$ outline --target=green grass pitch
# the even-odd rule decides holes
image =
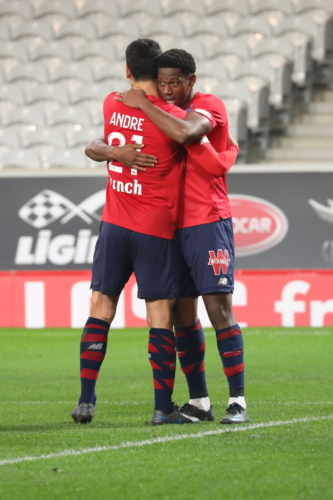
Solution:
[[[332,500],[333,494],[333,328],[270,328],[252,329],[244,330],[246,373],[246,394],[251,423],[240,427],[219,425],[219,419],[224,415],[227,399],[227,384],[222,371],[213,330],[206,330],[207,343],[206,364],[208,385],[216,416],[216,422],[184,425],[167,425],[157,428],[149,425],[153,407],[151,369],[147,359],[147,329],[111,330],[109,338],[108,353],[102,368],[97,388],[98,400],[95,419],[91,425],[75,425],[70,415],[79,394],[78,359],[80,331],[67,329],[44,330],[0,329],[0,499],[95,500],[186,500],[194,498],[201,500],[290,500]],[[178,366],[174,397],[176,404],[187,402],[187,390],[185,380]],[[19,461],[26,457],[38,458]]]

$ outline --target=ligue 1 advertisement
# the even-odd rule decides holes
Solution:
[[[228,177],[229,196],[232,212],[236,254],[235,289],[233,297],[234,312],[241,326],[333,326],[333,174],[329,172],[264,173],[231,173]],[[91,266],[105,200],[106,175],[48,177],[3,177],[0,186],[0,224],[1,230],[0,283],[1,308],[0,327],[82,327],[89,313]],[[137,299],[136,278],[132,275],[121,296],[113,328],[146,326],[144,301]],[[223,280],[225,249],[212,248],[207,255],[207,264]],[[204,307],[200,300],[199,315],[204,326],[210,326]]]

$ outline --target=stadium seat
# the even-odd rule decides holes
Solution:
[[[99,23],[97,26],[98,38],[114,37],[116,35],[131,36],[132,40],[140,37],[141,32],[139,27],[136,21],[132,19],[119,19],[115,22],[111,22],[107,18],[103,23]]]
[[[242,110],[244,102],[247,106],[247,127],[255,134],[260,133],[265,134],[268,129],[269,112],[268,93],[268,88],[266,87],[256,90],[253,87],[252,92],[244,81],[227,81],[211,89],[212,93],[220,97],[223,101],[228,100],[234,100],[237,106]],[[247,137],[240,129],[239,133],[241,137]]]
[[[248,4],[246,0],[236,0],[238,1],[230,0],[205,0],[206,8],[209,15],[220,19],[231,29],[242,17],[246,17],[249,13],[249,8]]]
[[[34,130],[39,127],[45,127],[45,118],[43,113],[38,107],[34,106],[24,106],[12,110],[3,116],[3,124],[6,126],[11,127],[15,126],[17,130]]]
[[[253,134],[260,134],[266,141],[268,136],[270,112],[269,100],[269,84],[263,78],[254,76],[251,77],[251,68],[248,77],[244,76],[245,71],[241,72],[242,64],[240,64],[238,72],[239,70],[239,78],[231,82],[227,82],[221,85],[220,97],[223,89],[223,91],[226,98],[227,94],[230,98],[234,95],[234,97],[245,101],[248,105],[248,112],[247,116],[248,122],[248,127]],[[235,72],[234,77],[238,76]],[[248,65],[251,63],[244,63]]]
[[[181,0],[183,1],[176,0],[172,0],[164,3],[165,5],[162,4],[165,16],[173,16],[176,14],[181,13],[190,14],[194,14],[199,17],[203,18],[206,14],[206,10],[204,5],[201,0]]]
[[[123,62],[114,62],[111,64],[108,62],[100,67],[96,67],[94,73],[94,81],[99,82],[105,80],[111,79],[113,78],[126,80],[125,71],[125,66]]]
[[[20,148],[20,144],[19,137],[17,133],[14,129],[6,128],[0,128],[0,155],[2,155],[11,149],[18,149]]]
[[[196,66],[196,73],[199,78],[201,77],[210,78],[214,78],[220,81],[224,81],[228,80],[228,76],[222,60],[217,60],[212,61],[199,61]]]
[[[251,14],[256,15],[260,14],[262,17],[266,18],[273,27],[278,24],[281,20],[287,16],[290,16],[293,12],[293,6],[290,0],[259,0],[251,5]]]
[[[1,2],[0,5],[0,19],[4,20],[8,20],[9,17],[12,20],[16,20],[29,19],[33,17],[33,11],[31,6],[28,2],[24,2],[17,0],[9,0],[11,1]]]
[[[11,40],[26,39],[34,39],[39,38],[43,40],[52,40],[53,36],[52,28],[48,22],[44,20],[30,20],[19,23],[21,24],[11,26]]]
[[[33,104],[37,105],[41,109],[42,109],[47,117],[51,116],[54,112],[62,106],[68,105],[69,101],[69,97],[68,92],[64,84],[58,83],[53,84],[35,86],[30,89],[26,89],[26,104]]]
[[[48,122],[49,126],[54,127],[62,127],[64,131],[80,130],[84,127],[88,127],[91,126],[91,118],[87,110],[81,106],[75,105],[76,106],[63,107],[57,110],[54,114],[50,116]]]
[[[76,147],[80,146],[84,149],[91,141],[99,137],[103,136],[103,127],[92,127],[88,128],[84,128],[79,131],[73,131],[67,134],[67,143],[69,147]]]
[[[8,83],[29,81],[31,82],[46,83],[48,80],[48,73],[45,67],[42,63],[20,63],[15,66],[8,72],[6,76],[6,80]]]
[[[273,69],[265,60],[256,59],[244,63],[240,63],[234,70],[231,75],[233,80],[237,80],[241,79],[249,86],[255,86],[258,88],[260,88],[271,84],[270,95],[270,103],[273,105],[277,103],[281,104],[282,100],[283,93],[279,86],[280,93],[276,96],[274,91],[277,91],[272,87],[275,82],[275,74]]]
[[[260,42],[252,49],[251,54],[252,58],[262,57],[267,55],[272,58],[272,62],[276,57],[277,65],[279,61],[288,62],[293,60],[293,46],[289,40],[290,39],[279,37],[273,37],[275,38],[265,39]]]
[[[47,17],[51,22],[56,15],[56,19],[61,18],[64,20],[71,19],[75,18],[77,14],[76,9],[74,3],[67,0],[47,0],[40,3],[36,4],[35,9],[35,18],[43,18]]]
[[[92,82],[92,73],[88,65],[81,62],[74,62],[72,63],[64,63],[55,68],[54,72],[51,73],[50,77],[50,81],[55,82],[61,82],[65,83],[69,91],[71,92],[78,88],[81,84],[88,83]]]
[[[24,95],[22,89],[18,85],[13,84],[9,85],[0,85],[0,108],[1,114],[5,114],[15,108],[24,104]]]
[[[81,20],[76,19],[74,20],[70,20],[58,26],[54,31],[54,37],[57,39],[67,38],[66,39],[75,41],[82,40],[94,40],[96,37],[95,28],[93,24],[88,20],[81,19]]]
[[[296,2],[295,11],[299,14],[305,14],[316,24],[317,32],[314,37],[314,41],[312,53],[313,58],[320,63],[324,63],[327,57],[326,58],[328,52],[328,58],[332,59],[333,47],[333,2],[326,0],[305,0],[302,2]],[[330,83],[328,80],[326,84]]]
[[[0,43],[0,66],[3,71],[7,74],[12,68],[21,63],[21,61],[26,62],[28,61],[28,54],[24,42],[18,41],[20,42],[6,42]]]
[[[230,11],[238,13],[242,16],[247,16],[249,13],[249,6],[246,0],[236,0],[238,1],[230,0],[204,0],[204,1],[208,15],[214,15],[220,12]]]
[[[218,38],[226,38],[228,35],[228,30],[226,26],[220,19],[214,18],[204,18],[195,22],[191,25],[186,27],[186,35],[189,37],[200,35],[217,35]]]
[[[105,19],[105,17],[112,18],[117,18],[119,13],[119,8],[117,3],[111,0],[96,0],[92,1],[87,1],[82,4],[78,4],[78,13],[81,18],[85,18],[86,17],[94,21],[101,19]]]
[[[31,148],[37,146],[52,146],[55,148],[64,149],[66,146],[65,138],[61,130],[55,129],[46,129],[38,129],[34,131],[28,131],[22,134],[22,146],[26,148]]]
[[[0,40],[3,41],[8,41],[10,38],[10,33],[9,28],[5,22],[0,20]]]
[[[105,98],[111,91],[110,84],[108,83],[100,83],[102,84],[87,85],[80,87],[77,92],[73,94],[71,100],[72,104],[80,104],[88,111],[90,115],[94,126],[103,125],[103,102]]]
[[[229,99],[227,98],[223,100],[226,107],[228,115],[228,126],[233,138],[238,143],[240,150],[237,159],[237,163],[246,163],[248,158],[248,140],[247,117],[247,105],[240,100],[236,99]]]
[[[28,52],[26,46],[23,42],[12,42],[11,41],[0,44],[0,56],[1,64],[3,64],[4,60],[24,61],[25,62],[29,60]]]
[[[43,162],[43,168],[74,168],[81,169],[89,165],[87,157],[85,156],[83,148],[77,149],[66,149],[62,151],[55,151],[45,158]]]
[[[140,13],[148,14],[149,16],[153,16],[159,19],[158,23],[162,19],[163,13],[160,5],[157,1],[153,2],[149,0],[135,0],[133,3],[133,0],[121,0],[119,3],[120,8],[121,16],[125,17],[128,16],[135,16]]]
[[[75,48],[75,52],[74,56],[76,60],[100,60],[105,62],[108,61],[114,61],[116,58],[116,52],[110,40],[98,40],[91,42],[87,42]]]
[[[41,167],[41,163],[39,157],[35,151],[22,149],[18,149],[16,150],[12,150],[5,154],[0,158],[0,168],[18,168],[37,169]]]
[[[283,36],[287,37],[294,47],[294,69],[292,77],[293,82],[301,87],[312,86],[312,60],[311,55],[313,43],[312,40],[316,33],[316,26],[313,21],[305,16],[292,16],[281,21],[275,28],[275,33],[279,36]]]
[[[290,115],[291,107],[291,90],[291,80],[293,69],[293,48],[288,39],[272,38],[267,40],[262,41],[253,48],[252,55],[253,59],[258,60],[264,60],[271,66],[275,73],[273,85],[271,92],[271,102],[275,108],[285,108]]]
[[[293,0],[295,13],[298,14],[311,11],[317,11],[319,10],[327,12],[329,14],[333,14],[333,5],[331,1],[329,0]]]
[[[181,49],[189,52],[193,56],[196,61],[200,61],[205,59],[205,51],[203,45],[199,41],[191,39],[182,39],[175,41],[169,41],[163,45],[163,51],[169,50],[173,48]]]
[[[81,106],[89,113],[91,120],[91,125],[95,127],[99,127],[97,126],[103,127],[104,123],[103,106],[103,100],[99,101],[100,102],[96,101],[90,100],[92,101],[85,101],[81,103]]]
[[[208,51],[211,46],[220,42],[223,40],[227,39],[228,33],[228,29],[226,25],[223,20],[218,19],[214,18],[205,18],[200,21],[196,21],[189,25],[185,26],[186,33],[189,40],[198,42],[202,44],[206,52]]]
[[[254,45],[264,38],[270,38],[273,34],[273,32],[270,23],[264,18],[260,16],[252,16],[250,17],[246,17],[239,20],[232,29],[231,32],[232,36],[239,37],[243,38],[251,49]]]
[[[210,60],[214,63],[215,58],[222,60],[224,65],[227,69],[229,73],[233,70],[236,65],[242,61],[248,59],[249,55],[249,51],[247,45],[244,40],[239,39],[235,38],[228,38],[222,42],[224,43],[219,42],[211,46],[207,47],[207,55]]]
[[[183,27],[179,21],[167,18],[163,18],[157,22],[156,21],[152,22],[144,23],[141,24],[142,32],[142,36],[145,38],[154,38],[154,35],[159,35],[163,34],[168,36],[172,38],[182,38],[184,35],[184,31]]]
[[[70,45],[65,41],[53,41],[42,44],[38,43],[36,44],[32,44],[29,46],[30,58],[32,61],[43,60],[53,60],[55,59],[63,61],[71,61],[73,58],[73,54]]]
[[[74,104],[91,101],[98,102],[102,105],[103,102],[106,96],[110,93],[110,89],[108,84],[102,83],[94,83],[93,85],[89,84],[87,85],[83,85],[74,92],[71,96],[71,103]]]

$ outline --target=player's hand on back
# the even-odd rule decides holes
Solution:
[[[157,158],[154,156],[142,153],[137,150],[141,149],[145,146],[142,144],[128,144],[120,147],[114,148],[113,154],[114,158],[116,155],[117,157],[113,159],[117,161],[127,167],[132,168],[137,170],[146,171],[146,167],[150,168],[155,166],[157,162]]]
[[[139,109],[141,109],[141,106],[145,104],[146,99],[146,95],[144,91],[142,89],[138,88],[133,88],[123,93],[117,93],[115,98],[114,99],[120,102],[122,102],[126,105],[132,108]]]

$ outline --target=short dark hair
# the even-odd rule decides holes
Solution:
[[[126,50],[126,63],[135,81],[144,81],[155,80],[157,77],[157,59],[162,53],[161,47],[156,41],[148,39],[138,39],[129,44]]]
[[[158,68],[179,68],[184,76],[188,76],[196,72],[196,66],[195,61],[192,55],[184,50],[180,49],[170,49],[162,54],[157,60],[157,64]]]

